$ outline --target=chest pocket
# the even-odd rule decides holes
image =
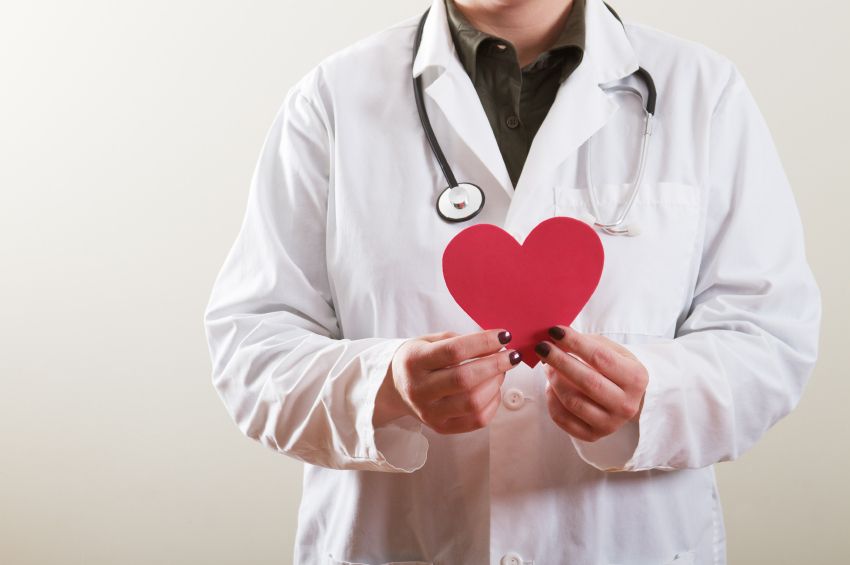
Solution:
[[[697,257],[697,234],[700,221],[700,195],[698,187],[681,183],[644,181],[624,224],[638,228],[639,234],[634,236],[613,236],[598,231],[604,247],[605,260],[602,277],[596,291],[573,325],[579,331],[597,333],[639,334],[650,336],[673,337],[679,316],[686,310],[690,292],[691,276]],[[556,207],[558,214],[580,218],[593,217],[587,188],[560,187]],[[597,190],[601,222],[610,222],[620,213],[627,197],[628,185],[598,185]]]

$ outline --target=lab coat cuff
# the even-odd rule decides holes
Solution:
[[[658,399],[663,386],[664,376],[657,370],[651,354],[639,345],[623,345],[631,351],[646,368],[649,376],[648,384],[644,396],[643,405],[637,421],[630,421],[621,426],[617,431],[594,442],[587,442],[573,437],[574,445],[580,457],[589,464],[600,470],[612,472],[625,471],[640,471],[652,468],[668,469],[650,464],[650,454],[654,439],[659,436],[656,432],[664,415],[660,413]]]
[[[376,428],[372,424],[377,395],[396,350],[408,339],[391,339],[363,353],[363,361],[366,368],[366,394],[364,406],[357,418],[357,422],[362,448],[361,457],[374,463],[373,469],[378,471],[411,473],[422,467],[426,460],[429,443],[422,431],[422,422],[412,416],[403,416]]]

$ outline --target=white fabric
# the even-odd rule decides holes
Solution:
[[[640,132],[624,126],[635,113],[624,101],[606,96],[598,86],[628,76],[640,64],[651,72],[658,87],[658,113],[643,186],[629,218],[642,228],[638,237],[602,236],[607,261],[599,288],[572,327],[607,336],[626,345],[649,369],[649,386],[640,420],[593,444],[572,439],[552,422],[546,409],[543,364],[531,370],[524,363],[508,372],[502,391],[516,389],[524,400],[520,406],[501,406],[490,426],[472,433],[442,436],[409,416],[373,430],[373,402],[393,354],[404,340],[443,329],[465,333],[479,329],[450,297],[441,275],[441,253],[448,241],[467,225],[442,222],[433,207],[445,183],[428,147],[413,104],[410,55],[417,15],[326,58],[289,90],[267,136],[252,180],[244,223],[216,281],[205,316],[215,386],[234,421],[246,435],[306,464],[294,560],[298,563],[388,563],[497,564],[506,556],[539,565],[725,563],[725,535],[712,464],[738,457],[796,405],[816,359],[820,316],[820,294],[806,261],[800,218],[769,132],[747,86],[732,63],[708,49],[640,25],[627,24],[628,35],[599,0],[588,0],[586,58],[561,88],[534,142],[517,188],[513,188],[478,96],[454,53],[442,1],[433,4],[414,71],[423,73],[427,107],[436,133],[459,180],[477,183],[487,195],[483,212],[472,221],[497,224],[522,239],[541,221],[556,214],[585,218],[590,211],[583,161],[586,140],[594,133],[594,174],[603,207],[610,212],[624,193]]]

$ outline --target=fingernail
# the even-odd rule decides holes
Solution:
[[[517,365],[521,360],[521,356],[520,352],[517,351],[513,351],[509,354],[509,358],[511,365]]]
[[[553,338],[557,340],[562,339],[565,335],[565,331],[561,327],[557,326],[553,326],[548,329],[548,334]]]
[[[546,357],[550,351],[550,345],[546,342],[541,341],[535,345],[535,352],[542,357]]]
[[[507,330],[500,332],[498,335],[498,339],[501,344],[507,344],[512,338],[512,334],[508,331]]]

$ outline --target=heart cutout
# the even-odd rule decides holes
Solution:
[[[534,228],[522,244],[500,227],[490,224],[476,224],[461,231],[450,241],[443,253],[442,264],[444,278],[449,291],[461,308],[483,329],[506,328],[512,333],[512,340],[506,347],[520,351],[524,363],[533,368],[540,360],[534,351],[535,343],[551,338],[546,331],[553,325],[570,325],[593,294],[601,277],[604,260],[603,246],[595,230],[586,223],[569,217],[557,216],[543,221]]]

